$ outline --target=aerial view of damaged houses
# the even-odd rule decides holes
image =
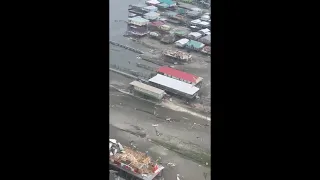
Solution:
[[[109,7],[110,21],[109,27],[110,31],[110,48],[109,71],[110,79],[109,90],[110,94],[109,147],[109,179],[126,180],[132,179],[143,180],[201,180],[211,179],[210,127],[211,123],[210,89],[211,21],[211,0],[205,0],[123,0],[109,0]]]

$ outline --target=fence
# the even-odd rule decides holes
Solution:
[[[157,68],[155,68],[148,66],[144,64],[138,63],[136,63],[137,67],[140,67],[145,69],[148,70],[155,72],[157,71]]]
[[[138,79],[144,80],[145,81],[151,77],[151,74],[144,73],[135,71],[131,69],[123,67],[117,66],[119,65],[111,64],[110,63],[110,68],[116,69],[117,70],[131,75],[137,78]]]
[[[144,54],[144,52],[134,48],[124,45],[120,44],[110,40],[109,43],[113,45],[121,47],[129,50],[140,54]]]

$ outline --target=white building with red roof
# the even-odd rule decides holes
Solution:
[[[198,77],[198,76],[181,71],[180,71],[176,69],[164,66],[162,67],[160,67],[157,71],[157,73],[171,78],[176,79],[180,81],[182,81],[189,84],[200,86],[203,79],[202,77]]]

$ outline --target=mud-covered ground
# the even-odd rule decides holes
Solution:
[[[176,163],[176,167],[166,167],[168,172],[164,173],[167,179],[173,179],[177,174],[181,174],[186,179],[203,179],[203,172],[209,172],[211,163],[210,160],[210,132],[211,121],[193,115],[185,112],[181,112],[166,108],[158,104],[134,97],[118,91],[117,89],[121,89],[125,90],[127,83],[132,80],[111,72],[110,73],[110,100],[109,104],[110,112],[109,122],[111,127],[110,132],[110,138],[114,138],[125,144],[131,140],[138,142],[137,147],[143,151],[148,150],[153,158],[157,159],[159,155],[165,163],[169,162]],[[157,129],[161,136],[157,136],[155,128],[152,125],[158,124]],[[194,169],[196,169],[194,173],[188,173]]]

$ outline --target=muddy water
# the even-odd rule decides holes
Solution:
[[[131,4],[144,3],[144,1],[134,0],[110,0],[110,16],[109,32],[110,40],[141,50],[145,52],[149,52],[151,50],[131,40],[127,37],[122,36],[126,32],[127,24],[123,21],[127,21],[128,17],[128,6]],[[149,73],[152,73],[146,69],[137,67],[135,63],[141,63],[153,67],[157,68],[158,66],[152,63],[145,61],[141,59],[137,59],[138,54],[122,48],[110,44],[110,64],[114,64],[140,72]]]

